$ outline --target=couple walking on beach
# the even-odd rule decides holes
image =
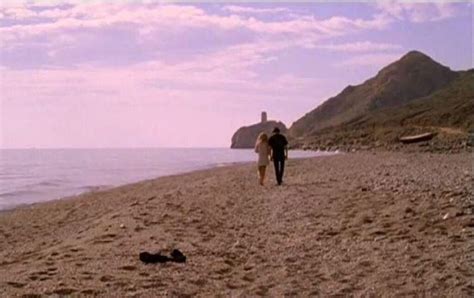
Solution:
[[[260,185],[264,185],[264,183],[266,168],[271,160],[274,164],[275,171],[277,183],[279,185],[283,184],[282,183],[284,171],[285,161],[288,157],[288,152],[287,148],[288,142],[285,136],[280,134],[280,130],[278,127],[274,127],[272,136],[269,139],[266,133],[262,133],[258,136],[255,147],[255,151],[258,155],[258,169],[259,181]]]

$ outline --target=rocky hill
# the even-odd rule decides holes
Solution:
[[[253,125],[247,126],[242,127],[237,130],[232,137],[231,148],[237,149],[238,148],[254,148],[256,140],[258,136],[261,132],[265,132],[270,134],[275,127],[278,127],[282,133],[286,133],[287,129],[284,123],[270,120],[270,121],[261,122]]]
[[[429,131],[436,133],[437,137],[429,146],[422,144],[430,149],[431,144],[441,150],[459,149],[470,145],[469,132],[473,130],[474,98],[474,76],[473,71],[454,72],[422,53],[413,50],[397,61],[382,69],[376,76],[357,86],[349,86],[336,96],[330,99],[294,123],[289,130],[294,146],[324,149],[346,149],[373,147],[397,147],[399,136]]]

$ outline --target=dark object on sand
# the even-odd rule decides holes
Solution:
[[[405,143],[405,144],[418,142],[431,140],[435,135],[435,133],[427,132],[429,133],[425,133],[411,136],[401,137],[399,139],[400,142]]]
[[[174,262],[182,263],[186,262],[186,256],[183,255],[178,249],[174,249],[171,253],[171,256]]]
[[[147,263],[164,263],[172,260],[171,259],[167,256],[164,256],[159,253],[153,254],[146,252],[142,252],[139,254],[139,258],[142,262]]]
[[[178,263],[185,263],[186,261],[186,256],[181,252],[177,249],[174,249],[171,253],[171,257],[166,256],[159,253],[154,254],[147,252],[141,252],[139,255],[139,259],[143,262],[149,264],[160,263],[164,263],[172,261]]]

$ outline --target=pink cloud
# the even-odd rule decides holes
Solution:
[[[387,43],[379,43],[368,41],[362,41],[358,42],[347,43],[337,44],[328,44],[316,45],[313,47],[317,48],[329,50],[333,51],[350,52],[363,52],[380,51],[401,50],[402,46],[397,44]]]
[[[234,13],[247,13],[254,14],[283,13],[289,12],[291,11],[287,8],[282,7],[268,8],[259,8],[243,6],[229,5],[223,7],[223,10],[228,11]]]
[[[0,33],[5,42],[16,42],[39,35],[54,35],[66,30],[109,27],[119,24],[129,24],[129,26],[203,28],[211,28],[224,30],[245,29],[255,33],[272,35],[279,34],[291,34],[295,36],[312,36],[327,37],[343,35],[359,30],[382,29],[389,24],[388,19],[377,16],[372,19],[352,19],[344,17],[332,17],[328,19],[316,19],[312,16],[300,17],[288,20],[274,21],[265,21],[252,17],[237,15],[223,16],[209,13],[199,8],[188,5],[157,5],[150,7],[116,4],[90,4],[74,6],[68,9],[52,9],[39,12],[23,7],[18,11],[11,13],[12,8],[4,8],[2,12],[4,15],[27,19],[37,17],[47,17],[50,21],[37,23],[8,26],[0,28]],[[142,30],[142,34],[146,34],[147,30]]]
[[[377,3],[377,7],[385,14],[400,20],[406,20],[417,23],[438,21],[454,17],[460,13],[461,13],[454,3],[449,3],[437,2],[433,3],[425,2],[414,2],[391,0],[393,1],[383,1]]]

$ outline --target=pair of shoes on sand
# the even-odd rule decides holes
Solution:
[[[139,258],[142,262],[147,263],[164,263],[172,261],[172,262],[181,263],[185,263],[186,261],[186,256],[181,252],[177,249],[175,249],[171,252],[170,257],[163,255],[159,253],[154,254],[147,252],[142,252],[139,254]]]

